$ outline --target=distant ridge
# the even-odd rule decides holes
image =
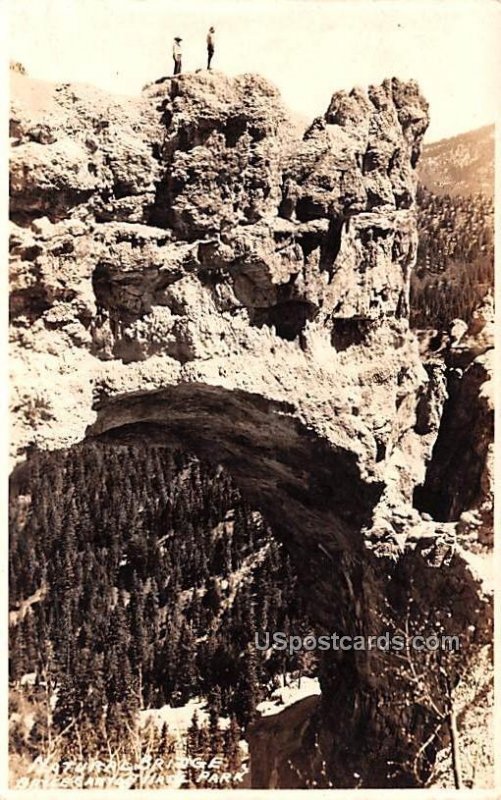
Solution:
[[[418,169],[420,181],[427,189],[439,195],[466,196],[480,193],[492,199],[494,192],[494,152],[495,148],[494,125],[488,125],[475,130],[429,144],[424,147]]]

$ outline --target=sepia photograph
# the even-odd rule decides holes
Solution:
[[[9,661],[2,700],[9,763],[1,783],[6,797],[52,797],[57,790],[100,790],[99,796],[127,796],[127,791],[344,790],[426,790],[429,798],[479,790],[490,800],[498,798],[494,688],[495,139],[501,83],[501,4],[487,0],[12,0],[8,5],[8,218],[4,219],[9,250],[9,382],[5,622]]]

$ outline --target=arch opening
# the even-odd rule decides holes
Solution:
[[[251,651],[258,620],[272,628],[308,633],[333,620],[333,596],[322,596],[322,572],[346,568],[361,547],[353,534],[370,516],[370,506],[378,497],[364,488],[351,453],[329,451],[313,434],[287,415],[288,405],[268,403],[258,396],[198,385],[116,400],[103,406],[85,440],[67,451],[41,454],[34,452],[11,476],[16,503],[12,556],[19,567],[26,555],[21,539],[36,553],[29,581],[23,565],[13,586],[13,669],[20,686],[26,675],[23,658],[15,659],[30,639],[30,619],[36,619],[36,627],[48,631],[53,661],[49,667],[48,652],[42,648],[36,670],[38,687],[49,673],[57,686],[80,681],[93,657],[95,678],[102,676],[107,707],[115,708],[106,692],[114,692],[118,716],[128,709],[189,708],[197,688],[210,706],[219,703],[222,717],[234,715],[242,733],[251,720],[248,676],[240,661],[246,646],[252,669],[258,670],[261,691],[273,692],[289,683],[318,680],[318,657],[270,652],[259,660]],[[231,499],[201,496],[209,476]],[[56,725],[74,711],[64,699],[54,710]],[[181,608],[169,605],[172,592],[183,600],[181,628],[176,628]],[[204,629],[214,627],[214,651],[203,643]],[[355,509],[348,499],[358,488],[361,502]],[[332,470],[343,470],[344,478],[332,485]],[[198,672],[188,670],[190,653],[195,657]],[[176,640],[181,655],[174,655],[168,639]],[[227,638],[215,618],[225,619]],[[127,682],[134,687],[135,701],[125,688]],[[35,703],[39,688],[33,688],[30,697]],[[138,646],[151,656],[139,658]],[[110,689],[107,679],[116,679],[117,686]],[[66,669],[56,666],[64,656]],[[301,563],[301,581],[295,574]],[[209,545],[204,524],[210,528]],[[152,653],[153,629],[156,645]]]

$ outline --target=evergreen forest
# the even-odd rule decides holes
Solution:
[[[259,513],[247,504],[228,474],[189,455],[161,447],[121,446],[88,442],[65,451],[34,453],[13,482],[10,505],[10,647],[11,717],[29,704],[33,724],[27,730],[19,713],[19,724],[11,727],[11,750],[20,757],[35,759],[57,738],[60,758],[75,756],[76,731],[81,757],[102,757],[108,752],[126,752],[143,709],[182,706],[194,698],[203,698],[211,719],[205,728],[194,715],[187,740],[192,755],[204,751],[208,757],[224,751],[235,769],[239,742],[255,714],[256,706],[278,683],[279,677],[304,668],[299,659],[279,651],[259,650],[253,645],[256,631],[308,631],[308,625],[290,562]],[[167,729],[154,733],[153,750],[174,748]],[[221,717],[228,721],[225,731],[218,728]]]

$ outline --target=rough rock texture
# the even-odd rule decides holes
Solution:
[[[315,120],[300,142],[275,89],[261,77],[200,73],[156,82],[135,99],[115,98],[86,87],[41,85],[17,75],[11,122],[11,299],[13,368],[14,460],[20,460],[28,447],[65,448],[87,436],[140,439],[155,445],[175,441],[229,467],[250,500],[258,505],[293,555],[318,631],[376,634],[409,618],[415,627],[432,623],[465,637],[464,664],[472,663],[490,638],[489,594],[481,584],[486,564],[475,556],[471,537],[459,538],[459,522],[424,520],[413,504],[416,487],[429,480],[440,494],[452,471],[436,443],[437,464],[427,467],[442,419],[447,384],[441,363],[424,364],[408,324],[408,282],[416,254],[415,167],[428,120],[427,105],[415,84],[392,79],[366,91],[336,92],[324,117]],[[374,786],[415,785],[415,755],[433,727],[433,714],[419,702],[408,701],[391,662],[382,670],[369,652],[341,652],[324,659],[321,708],[304,728],[308,733],[294,785]],[[256,785],[285,785],[291,753],[275,753],[273,778],[262,765],[267,742],[261,731],[251,743]],[[474,437],[465,437],[465,470],[472,459],[483,476],[485,418],[479,410]],[[468,427],[450,399],[448,430]],[[485,374],[475,373],[463,396],[475,395]],[[447,734],[440,731],[435,746],[447,746]]]
[[[492,381],[494,353],[494,312],[492,298],[488,297],[481,308],[477,310],[469,327],[463,321],[456,321],[451,330],[451,338],[445,353],[447,372],[448,398],[443,411],[439,433],[424,485],[418,492],[430,512],[437,519],[449,520],[470,519],[474,508],[477,516],[475,527],[478,536],[480,520],[487,544],[492,544],[494,477],[494,386]]]

